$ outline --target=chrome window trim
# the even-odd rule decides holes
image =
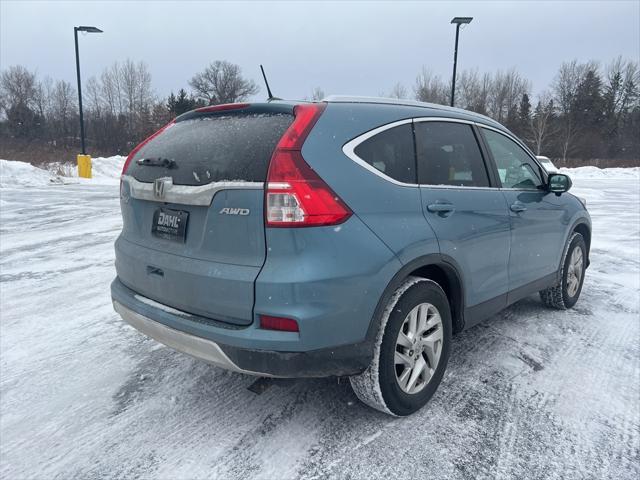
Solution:
[[[467,190],[502,190],[498,187],[484,187],[478,186],[446,185],[441,185],[421,184],[416,185],[420,187],[439,189],[444,189]]]
[[[437,121],[451,123],[459,123],[471,125],[485,126],[483,124],[468,120],[455,118],[443,117],[418,117],[395,121],[375,128],[356,137],[345,144],[342,148],[343,153],[354,162],[383,179],[395,185],[406,187],[424,187],[440,189],[461,189],[468,190],[472,189],[481,190],[501,190],[497,187],[464,186],[444,185],[437,185],[401,182],[387,175],[374,167],[356,155],[354,151],[361,143],[378,134],[394,127],[410,123],[434,122]]]
[[[342,148],[343,153],[353,161],[367,170],[395,185],[406,187],[417,187],[417,183],[407,183],[401,182],[387,175],[374,167],[356,155],[354,151],[361,143],[378,134],[385,131],[398,126],[412,123],[413,119],[409,118],[389,123],[373,129],[358,136],[346,143]]]
[[[213,182],[205,185],[195,186],[166,184],[165,188],[166,190],[161,198],[156,197],[154,193],[154,183],[141,182],[129,175],[122,175],[121,180],[129,185],[130,197],[137,199],[165,203],[173,203],[185,205],[202,206],[209,206],[217,192],[225,190],[240,189],[262,190],[265,187],[263,182],[227,181]]]

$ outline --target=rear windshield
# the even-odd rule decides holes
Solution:
[[[263,114],[254,114],[218,116],[207,116],[178,122],[143,147],[132,160],[126,173],[143,182],[151,182],[159,177],[172,176],[174,184],[189,185],[201,185],[217,181],[238,181],[265,182],[269,161],[277,143],[293,120],[293,116],[286,114]],[[149,164],[143,166],[137,162],[142,159]]]

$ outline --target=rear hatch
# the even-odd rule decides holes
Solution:
[[[189,313],[239,325],[251,324],[254,299],[254,282],[265,260],[264,211],[264,185],[271,156],[278,142],[293,120],[293,106],[283,104],[237,105],[213,107],[185,114],[133,151],[123,173],[121,196],[123,231],[116,244],[116,268],[120,281],[136,292],[160,303]]]

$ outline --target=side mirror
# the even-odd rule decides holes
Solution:
[[[564,174],[556,173],[550,173],[548,177],[548,191],[554,193],[559,196],[561,194],[568,191],[572,186],[572,182],[569,176]]]

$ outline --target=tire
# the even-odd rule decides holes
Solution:
[[[451,347],[452,325],[450,307],[446,294],[436,282],[425,278],[409,277],[394,293],[383,313],[371,364],[362,374],[350,378],[351,386],[360,400],[371,407],[394,416],[405,416],[413,413],[425,405],[433,395],[441,382],[447,365]]]
[[[573,233],[569,241],[562,263],[562,270],[560,280],[556,285],[539,292],[542,302],[549,307],[563,310],[571,308],[575,305],[580,295],[583,285],[586,267],[586,244],[582,235],[578,233]]]

